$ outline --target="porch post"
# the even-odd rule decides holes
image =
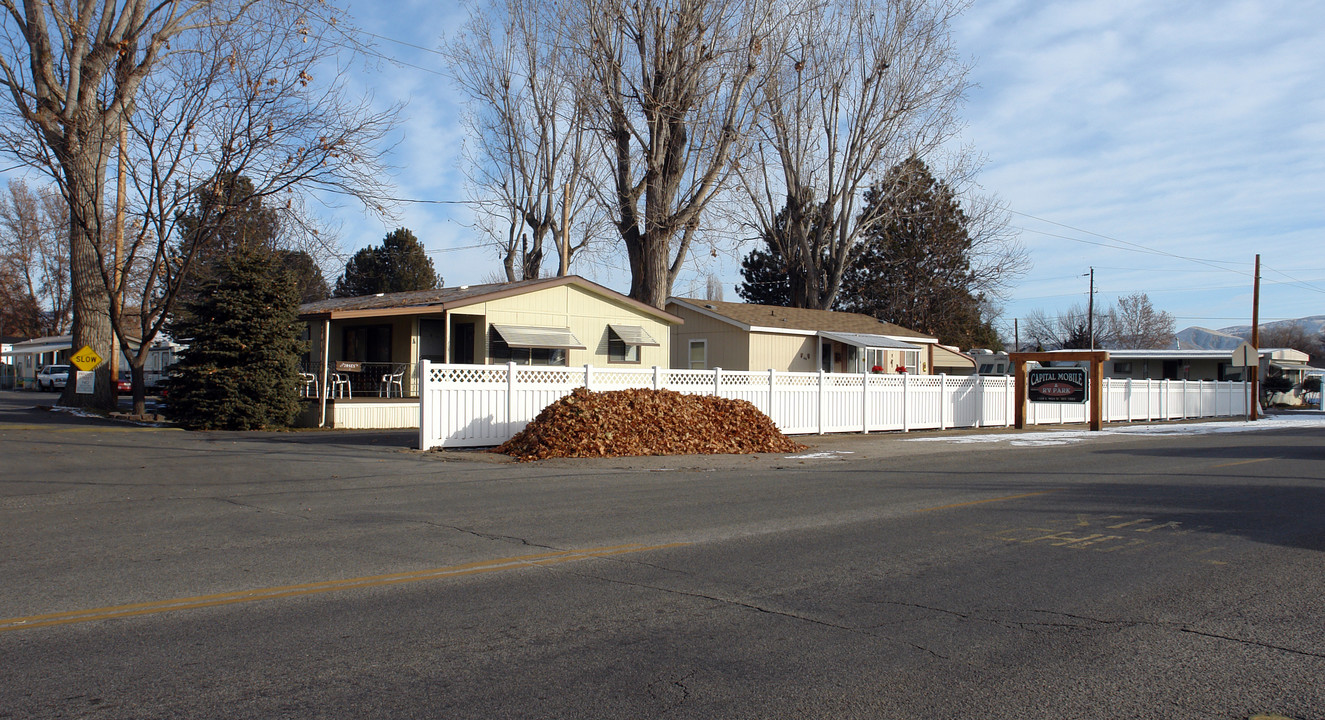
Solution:
[[[443,311],[444,351],[443,363],[449,364],[453,362],[453,358],[451,352],[450,313],[448,309],[447,311]]]
[[[326,427],[326,409],[327,409],[329,354],[329,335],[330,319],[329,316],[324,320],[323,333],[323,340],[320,399],[321,411],[319,427]]]
[[[1089,426],[1091,431],[1100,431],[1102,427],[1103,409],[1103,359],[1097,354],[1091,358],[1090,367],[1091,376],[1090,381],[1091,390],[1090,397],[1090,416]]]

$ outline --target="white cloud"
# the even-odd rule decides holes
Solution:
[[[1260,252],[1266,265],[1325,287],[1325,262],[1309,260],[1325,218],[1319,199],[1325,187],[1325,135],[1322,131],[1320,88],[1325,82],[1325,8],[1298,3],[1208,2],[1199,5],[1139,2],[1040,3],[1006,0],[978,4],[958,24],[959,47],[977,58],[965,137],[990,158],[982,183],[1008,200],[1015,210],[1177,255],[1237,261],[1236,272],[1212,273],[1210,267],[1171,258],[1107,249],[1030,232],[1022,234],[1037,266],[1007,305],[1010,316],[1040,307],[1050,313],[1086,299],[1085,282],[1079,277],[1090,265],[1121,268],[1097,273],[1102,302],[1132,291],[1149,291],[1157,306],[1184,317],[1179,323],[1221,327],[1250,314],[1250,267],[1253,254]],[[1290,317],[1317,313],[1322,293],[1267,284],[1263,289],[1262,317]],[[1016,226],[1110,244],[1107,240],[1017,216]]]

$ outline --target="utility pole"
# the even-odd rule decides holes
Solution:
[[[563,187],[562,221],[559,240],[559,262],[558,277],[564,277],[568,275],[569,259],[569,248],[570,242],[569,238],[570,224],[570,188],[568,182]]]
[[[1251,344],[1256,352],[1256,363],[1248,368],[1251,384],[1252,400],[1250,410],[1250,418],[1253,422],[1258,419],[1259,401],[1259,365],[1260,361],[1259,334],[1259,296],[1260,274],[1260,255],[1256,253],[1255,258]]]
[[[1090,350],[1094,351],[1095,347],[1094,322],[1093,303],[1094,305],[1094,271],[1092,266],[1089,271],[1090,283],[1090,288],[1088,302],[1088,333]]]
[[[123,313],[122,295],[122,273],[121,258],[123,250],[126,198],[127,128],[122,116],[119,122],[119,146],[117,170],[116,209],[115,213],[113,286],[110,301],[116,304],[117,311]],[[121,350],[119,339],[116,333],[112,332],[111,345],[110,372],[113,397],[119,379]],[[124,326],[124,320],[121,316],[120,325]]]

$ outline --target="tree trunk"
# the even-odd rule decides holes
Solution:
[[[130,357],[130,365],[133,411],[134,415],[145,415],[145,374],[144,370],[145,362],[144,353],[140,352]]]
[[[659,238],[645,243],[641,250],[643,281],[637,299],[644,303],[660,309],[664,309],[671,285],[670,278],[670,260],[669,243],[664,239]]]
[[[115,406],[113,379],[110,373],[110,355],[114,352],[113,333],[109,311],[110,300],[102,274],[98,246],[102,221],[101,202],[107,156],[98,158],[97,151],[75,148],[60,158],[66,182],[65,189],[70,210],[69,245],[73,315],[72,332],[72,350],[76,352],[85,346],[89,347],[105,360],[95,370],[94,393],[85,395],[76,393],[76,382],[68,382],[60,403],[68,406],[112,410]],[[98,145],[108,148],[110,143],[87,143],[83,146]]]

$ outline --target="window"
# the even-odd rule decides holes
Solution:
[[[626,363],[640,363],[640,358],[639,346],[625,343],[617,334],[609,329],[608,350],[609,348],[609,362]]]
[[[489,358],[493,364],[512,362],[519,365],[565,366],[567,362],[567,354],[565,349],[557,348],[510,347],[499,332],[489,332]]]
[[[991,363],[980,364],[979,370],[979,374],[992,374],[994,371],[994,365]]]
[[[1113,370],[1115,374],[1131,374],[1133,371],[1133,364],[1130,362],[1114,362]]]
[[[356,362],[391,363],[392,326],[388,324],[380,325],[346,327],[343,332],[342,360]]]
[[[645,345],[658,347],[659,343],[641,326],[618,324],[609,324],[607,328],[608,340],[609,362],[620,363],[641,363],[640,347]]]
[[[494,363],[508,362],[525,365],[567,366],[569,349],[586,349],[567,327],[500,325],[494,323],[489,326],[489,360]]]
[[[689,340],[689,362],[688,364],[690,369],[707,369],[707,355],[706,340]]]

